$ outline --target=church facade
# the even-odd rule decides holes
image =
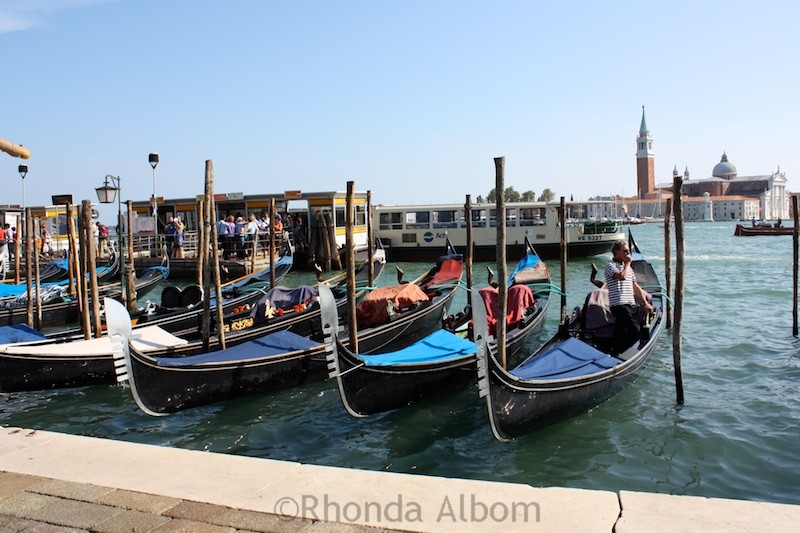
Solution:
[[[686,220],[749,220],[753,218],[767,220],[786,219],[790,217],[790,194],[787,190],[787,180],[785,174],[779,170],[761,175],[739,176],[736,167],[729,161],[727,153],[723,153],[720,162],[714,166],[710,177],[699,179],[685,179],[681,187],[684,202],[687,206],[685,213]],[[647,126],[643,107],[642,117],[639,134],[637,138],[637,186],[638,198],[645,200],[672,196],[673,183],[655,184],[653,137]]]

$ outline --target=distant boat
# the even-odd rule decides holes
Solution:
[[[768,235],[772,236],[779,235],[792,235],[794,231],[794,227],[788,227],[780,226],[776,227],[771,225],[763,225],[749,226],[737,224],[734,234],[736,236],[761,236]]]
[[[387,249],[388,260],[393,262],[412,261],[427,261],[437,258],[446,239],[450,240],[458,251],[465,250],[467,239],[464,206],[460,204],[430,204],[432,205],[374,206],[372,218],[377,234]],[[507,253],[511,255],[522,255],[526,253],[525,242],[526,237],[542,258],[558,258],[560,254],[559,204],[544,202],[508,202],[506,206],[506,231]],[[592,219],[571,219],[567,224],[567,244],[570,257],[585,257],[608,252],[615,241],[624,240],[626,236],[619,221]],[[472,204],[471,212],[474,261],[494,261],[496,257],[497,223],[495,203]],[[604,202],[569,203],[571,210],[590,213],[589,208],[599,208]]]

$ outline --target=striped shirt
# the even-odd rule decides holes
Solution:
[[[606,283],[606,287],[609,293],[609,302],[610,306],[621,305],[632,305],[636,304],[633,289],[633,284],[636,280],[635,274],[632,268],[629,268],[627,277],[623,280],[616,279],[614,275],[622,271],[624,267],[622,263],[614,261],[610,261],[606,266],[604,271]]]

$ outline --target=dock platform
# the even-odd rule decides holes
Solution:
[[[337,468],[140,444],[3,426],[0,430],[0,531],[191,532],[278,531],[490,531],[542,531],[673,532],[688,531],[719,532],[794,531],[800,520],[800,506],[795,505],[671,495],[558,488],[535,488],[524,484],[492,482]]]

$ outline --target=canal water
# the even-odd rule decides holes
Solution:
[[[691,223],[686,226],[686,283],[682,361],[686,404],[676,406],[671,332],[663,333],[646,370],[630,388],[590,412],[508,443],[495,442],[489,429],[485,410],[474,388],[435,401],[360,420],[350,418],[342,408],[334,382],[328,381],[194,409],[158,419],[139,412],[126,386],[102,386],[44,392],[0,394],[0,424],[182,448],[361,469],[524,483],[539,487],[556,486],[616,490],[628,490],[769,501],[800,504],[800,341],[792,336],[792,237],[733,237],[735,223]],[[579,305],[590,288],[588,277],[592,261],[602,268],[608,255],[572,260],[568,267],[568,308]],[[632,227],[637,242],[663,279],[664,266],[663,226],[655,223]],[[559,317],[558,298],[554,294],[543,333],[528,343],[531,350],[555,331]],[[311,282],[309,274],[291,272],[284,281],[288,285]],[[427,265],[404,263],[407,280],[421,272]],[[389,264],[379,284],[394,282],[394,265]],[[485,285],[485,263],[475,266],[476,278]],[[551,273],[558,284],[560,268],[551,260]]]

